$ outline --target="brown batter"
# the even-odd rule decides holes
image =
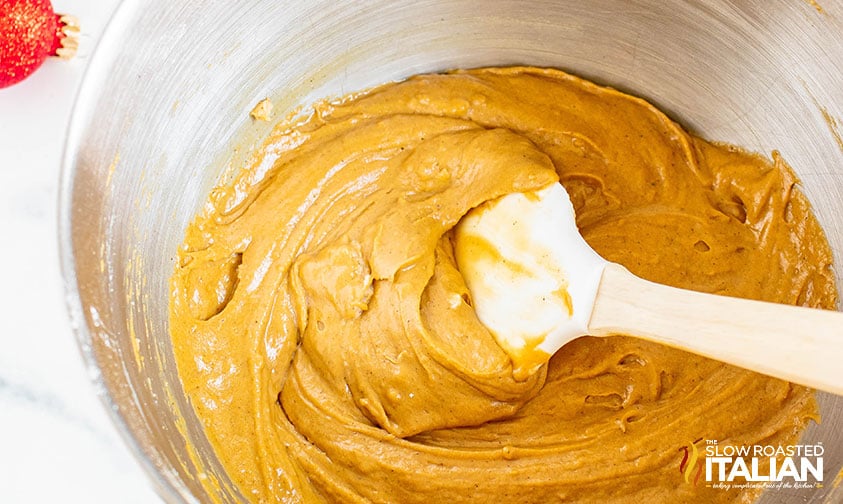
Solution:
[[[474,315],[467,290],[455,265],[449,231],[470,208],[508,192],[536,190],[559,178],[570,193],[584,237],[601,255],[657,282],[714,293],[827,308],[837,304],[829,247],[789,167],[774,153],[772,161],[690,136],[647,102],[554,70],[505,68],[420,76],[318,107],[309,121],[278,127],[255,163],[228,184],[215,190],[205,211],[189,227],[172,284],[171,329],[182,382],[219,458],[245,497],[257,502],[595,502],[744,502],[757,494],[752,490],[717,490],[685,482],[679,470],[683,447],[702,438],[737,444],[792,443],[817,412],[812,390],[629,337],[582,338],[562,348],[546,367],[520,381],[514,378],[511,362]]]

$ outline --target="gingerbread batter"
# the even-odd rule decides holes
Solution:
[[[559,178],[572,197],[582,235],[598,253],[653,281],[701,291],[831,309],[837,301],[828,245],[791,170],[775,152],[771,160],[691,136],[647,102],[552,69],[494,68],[421,76],[317,106],[314,115],[300,124],[280,124],[253,165],[213,192],[206,209],[188,229],[173,279],[170,325],[182,383],[223,465],[244,496],[254,502],[654,502],[745,502],[757,495],[758,490],[720,490],[686,482],[680,469],[683,447],[706,438],[734,444],[793,443],[818,410],[811,390],[676,350],[628,337],[582,338],[563,347],[546,366],[528,376],[514,376],[511,361],[475,317],[467,289],[455,265],[450,229],[473,207],[509,192],[538,190]]]

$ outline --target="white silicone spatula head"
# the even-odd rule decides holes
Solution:
[[[534,193],[514,193],[476,208],[462,219],[456,229],[455,252],[458,266],[472,295],[474,307],[479,319],[492,333],[520,370],[528,372],[547,361],[551,355],[569,341],[585,334],[606,261],[594,252],[581,236],[576,226],[574,209],[565,189],[558,183]]]
[[[705,294],[656,284],[636,277],[621,266],[605,261],[589,247],[577,230],[574,211],[565,189],[558,183],[533,193],[513,193],[478,207],[465,216],[455,229],[455,256],[470,292],[477,315],[513,360],[515,374],[531,373],[567,342],[586,334],[597,336],[623,334],[659,342],[756,371],[843,395],[843,317],[843,313],[805,308]]]

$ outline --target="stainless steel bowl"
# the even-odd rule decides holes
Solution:
[[[424,72],[454,68],[522,63],[558,67],[647,98],[696,133],[765,153],[777,148],[797,171],[840,263],[843,259],[843,5],[838,0],[622,0],[492,1],[426,0],[416,2],[258,1],[208,1],[128,0],[118,9],[91,62],[71,122],[64,159],[60,224],[63,267],[71,313],[88,367],[114,419],[165,501],[236,501],[239,497],[212,453],[184,395],[176,373],[167,325],[168,281],[184,229],[228,166],[241,164],[253,141],[268,132],[268,126],[251,122],[247,113],[258,100],[270,96],[282,113],[300,104]],[[806,442],[824,442],[826,486],[818,491],[770,492],[762,502],[843,502],[843,488],[833,489],[832,481],[843,464],[843,398],[821,395],[823,423],[808,430]],[[202,481],[217,480],[219,491],[210,496]]]

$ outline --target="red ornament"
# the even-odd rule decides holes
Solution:
[[[24,79],[41,66],[48,56],[57,56],[67,60],[75,55],[78,46],[79,24],[74,17],[54,13],[50,0],[0,0],[0,88],[12,85]]]

